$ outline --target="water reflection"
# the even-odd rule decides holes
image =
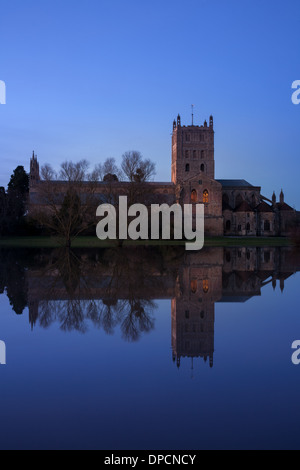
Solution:
[[[148,270],[153,268],[148,262],[140,263],[144,253],[139,250],[128,251],[117,249],[100,251],[76,252],[65,250],[54,251],[47,257],[40,257],[42,264],[38,268],[28,269],[28,283],[29,317],[32,329],[38,320],[41,327],[48,327],[54,322],[59,322],[60,328],[66,331],[76,330],[84,333],[87,329],[87,325],[90,320],[95,327],[102,328],[108,334],[112,334],[118,325],[121,329],[123,338],[128,341],[137,341],[143,333],[150,332],[154,327],[155,293],[156,282],[152,283],[153,292],[148,290],[150,274]]]
[[[175,364],[180,367],[181,358],[188,357],[192,359],[200,357],[212,367],[214,356],[215,302],[245,302],[253,296],[259,296],[264,286],[271,283],[274,289],[279,288],[283,291],[285,281],[300,268],[300,252],[286,248],[208,248],[196,253],[189,253],[174,247],[124,247],[115,249],[76,251],[63,250],[7,251],[1,252],[0,286],[1,292],[5,292],[15,313],[22,314],[28,306],[31,329],[38,325],[46,329],[55,322],[65,331],[86,332],[90,324],[111,334],[119,327],[125,341],[138,341],[143,334],[151,332],[155,326],[156,299],[171,299],[171,311],[172,353]]]

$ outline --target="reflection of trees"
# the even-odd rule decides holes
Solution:
[[[53,322],[59,322],[61,330],[68,331],[76,330],[82,333],[86,332],[90,323],[109,334],[113,334],[116,328],[119,327],[123,338],[128,341],[137,341],[143,333],[149,333],[154,327],[154,311],[157,307],[151,299],[161,281],[161,276],[153,275],[153,269],[161,273],[165,270],[164,263],[164,257],[160,251],[136,247],[131,249],[117,248],[99,251],[73,252],[67,249],[55,250],[44,262],[44,267],[36,272],[34,280],[37,291],[46,293],[45,298],[39,302],[38,320],[40,325],[45,328],[49,327]]]
[[[85,322],[84,307],[83,309],[82,301],[74,299],[70,299],[66,301],[61,301],[45,300],[40,303],[39,314],[39,321],[41,326],[45,328],[49,327],[53,322],[59,322],[60,328],[64,331],[70,331],[75,330],[80,332],[85,333],[87,329]]]
[[[121,329],[123,338],[130,341],[137,341],[140,337],[140,333],[149,333],[154,327],[154,320],[152,313],[157,307],[153,301],[145,299],[130,299],[118,301],[116,308],[117,317],[121,320]]]
[[[156,306],[154,302],[150,300],[140,300],[136,301],[124,300],[119,300],[116,305],[107,305],[105,301],[99,300],[91,300],[70,299],[62,301],[46,300],[39,303],[39,322],[42,327],[47,328],[54,322],[59,322],[60,328],[64,331],[71,331],[73,330],[84,333],[88,330],[87,324],[89,319],[96,328],[102,328],[108,334],[113,334],[116,327],[119,325],[124,339],[130,341],[136,341],[140,338],[141,334],[150,332],[154,327],[154,319],[152,314]]]
[[[0,250],[0,257],[1,261],[0,266],[0,292],[6,291],[7,296],[12,307],[16,314],[21,315],[27,306],[27,293],[26,270],[26,265],[28,261],[28,254],[20,250],[17,251],[17,253],[12,250]]]

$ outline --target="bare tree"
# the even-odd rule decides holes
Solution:
[[[35,205],[31,204],[30,216],[42,226],[46,228],[53,234],[63,240],[65,245],[70,247],[73,239],[90,228],[95,225],[95,212],[98,200],[96,196],[96,191],[100,176],[99,169],[95,168],[91,173],[88,170],[89,166],[87,160],[82,160],[77,163],[67,161],[62,164],[59,172],[57,172],[47,163],[41,170],[41,180],[37,187],[39,203]]]
[[[146,183],[152,180],[156,174],[155,165],[153,162],[148,159],[144,159],[139,151],[128,151],[123,154],[121,167],[127,181],[129,182],[126,191],[127,197],[128,195],[129,204],[133,204],[139,202],[146,203],[147,193],[151,193],[151,188]]]
[[[107,177],[111,176],[115,181],[120,181],[124,179],[124,176],[121,169],[118,167],[114,158],[107,158],[104,163],[98,165],[98,170],[100,171],[101,177],[101,181],[105,181],[109,179]]]
[[[87,180],[89,176],[88,169],[90,164],[84,159],[76,163],[70,161],[66,161],[61,164],[61,168],[59,174],[59,180],[66,181],[70,183],[76,183],[76,182],[80,183]]]
[[[154,177],[156,173],[155,164],[148,159],[143,160],[141,153],[137,151],[128,151],[123,154],[122,159],[122,163],[121,167],[123,172],[127,179],[131,182],[143,182],[150,181]]]

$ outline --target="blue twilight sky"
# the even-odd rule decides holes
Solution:
[[[119,161],[123,152],[135,149],[158,164],[156,180],[170,181],[171,141],[172,122],[179,112],[185,125],[191,123],[191,104],[195,104],[195,121],[200,124],[213,113],[215,123],[216,178],[244,178],[255,185],[261,185],[263,194],[270,197],[274,189],[279,196],[280,188],[284,189],[287,202],[300,209],[299,172],[300,124],[300,106],[291,104],[292,82],[300,79],[299,51],[300,37],[300,0],[192,0],[154,0],[149,1],[123,0],[12,0],[0,3],[0,77],[7,85],[7,105],[0,105],[0,185],[6,186],[14,168],[21,163],[29,171],[29,159],[34,149],[41,164],[51,162],[55,168],[65,159],[79,160],[84,157],[94,164],[113,156]]]

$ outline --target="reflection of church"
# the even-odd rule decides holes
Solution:
[[[297,271],[300,267],[300,257],[288,250],[277,248],[244,248],[217,248],[186,256],[186,260],[180,268],[179,284],[176,297],[172,298],[172,338],[173,360],[179,368],[182,358],[203,358],[205,362],[209,361],[210,367],[213,367],[214,341],[215,302],[245,302],[254,296],[260,296],[262,288],[270,282],[275,290],[278,282],[282,292],[284,288],[285,280]]]
[[[116,314],[128,327],[128,331],[140,329],[140,333],[151,330],[154,324],[148,308],[153,308],[153,299],[171,299],[171,328],[173,360],[179,368],[182,358],[201,358],[212,367],[214,358],[214,338],[215,302],[245,302],[252,297],[261,295],[261,288],[270,283],[275,290],[277,283],[282,291],[285,280],[300,269],[300,253],[287,248],[258,248],[254,247],[228,248],[206,248],[198,252],[189,253],[184,251],[171,256],[158,250],[140,247],[139,249],[106,250],[102,258],[103,264],[99,263],[98,255],[83,257],[83,267],[76,283],[74,276],[76,270],[73,266],[69,274],[53,263],[53,259],[47,260],[50,269],[28,269],[27,274],[29,309],[29,318],[32,328],[37,321],[42,325],[48,325],[58,302],[59,318],[63,317],[62,308],[67,301],[68,322],[75,307],[74,316],[77,322],[79,315],[97,321],[97,326],[108,328],[109,315]],[[58,256],[60,262],[64,259]],[[113,325],[115,320],[111,318]]]

